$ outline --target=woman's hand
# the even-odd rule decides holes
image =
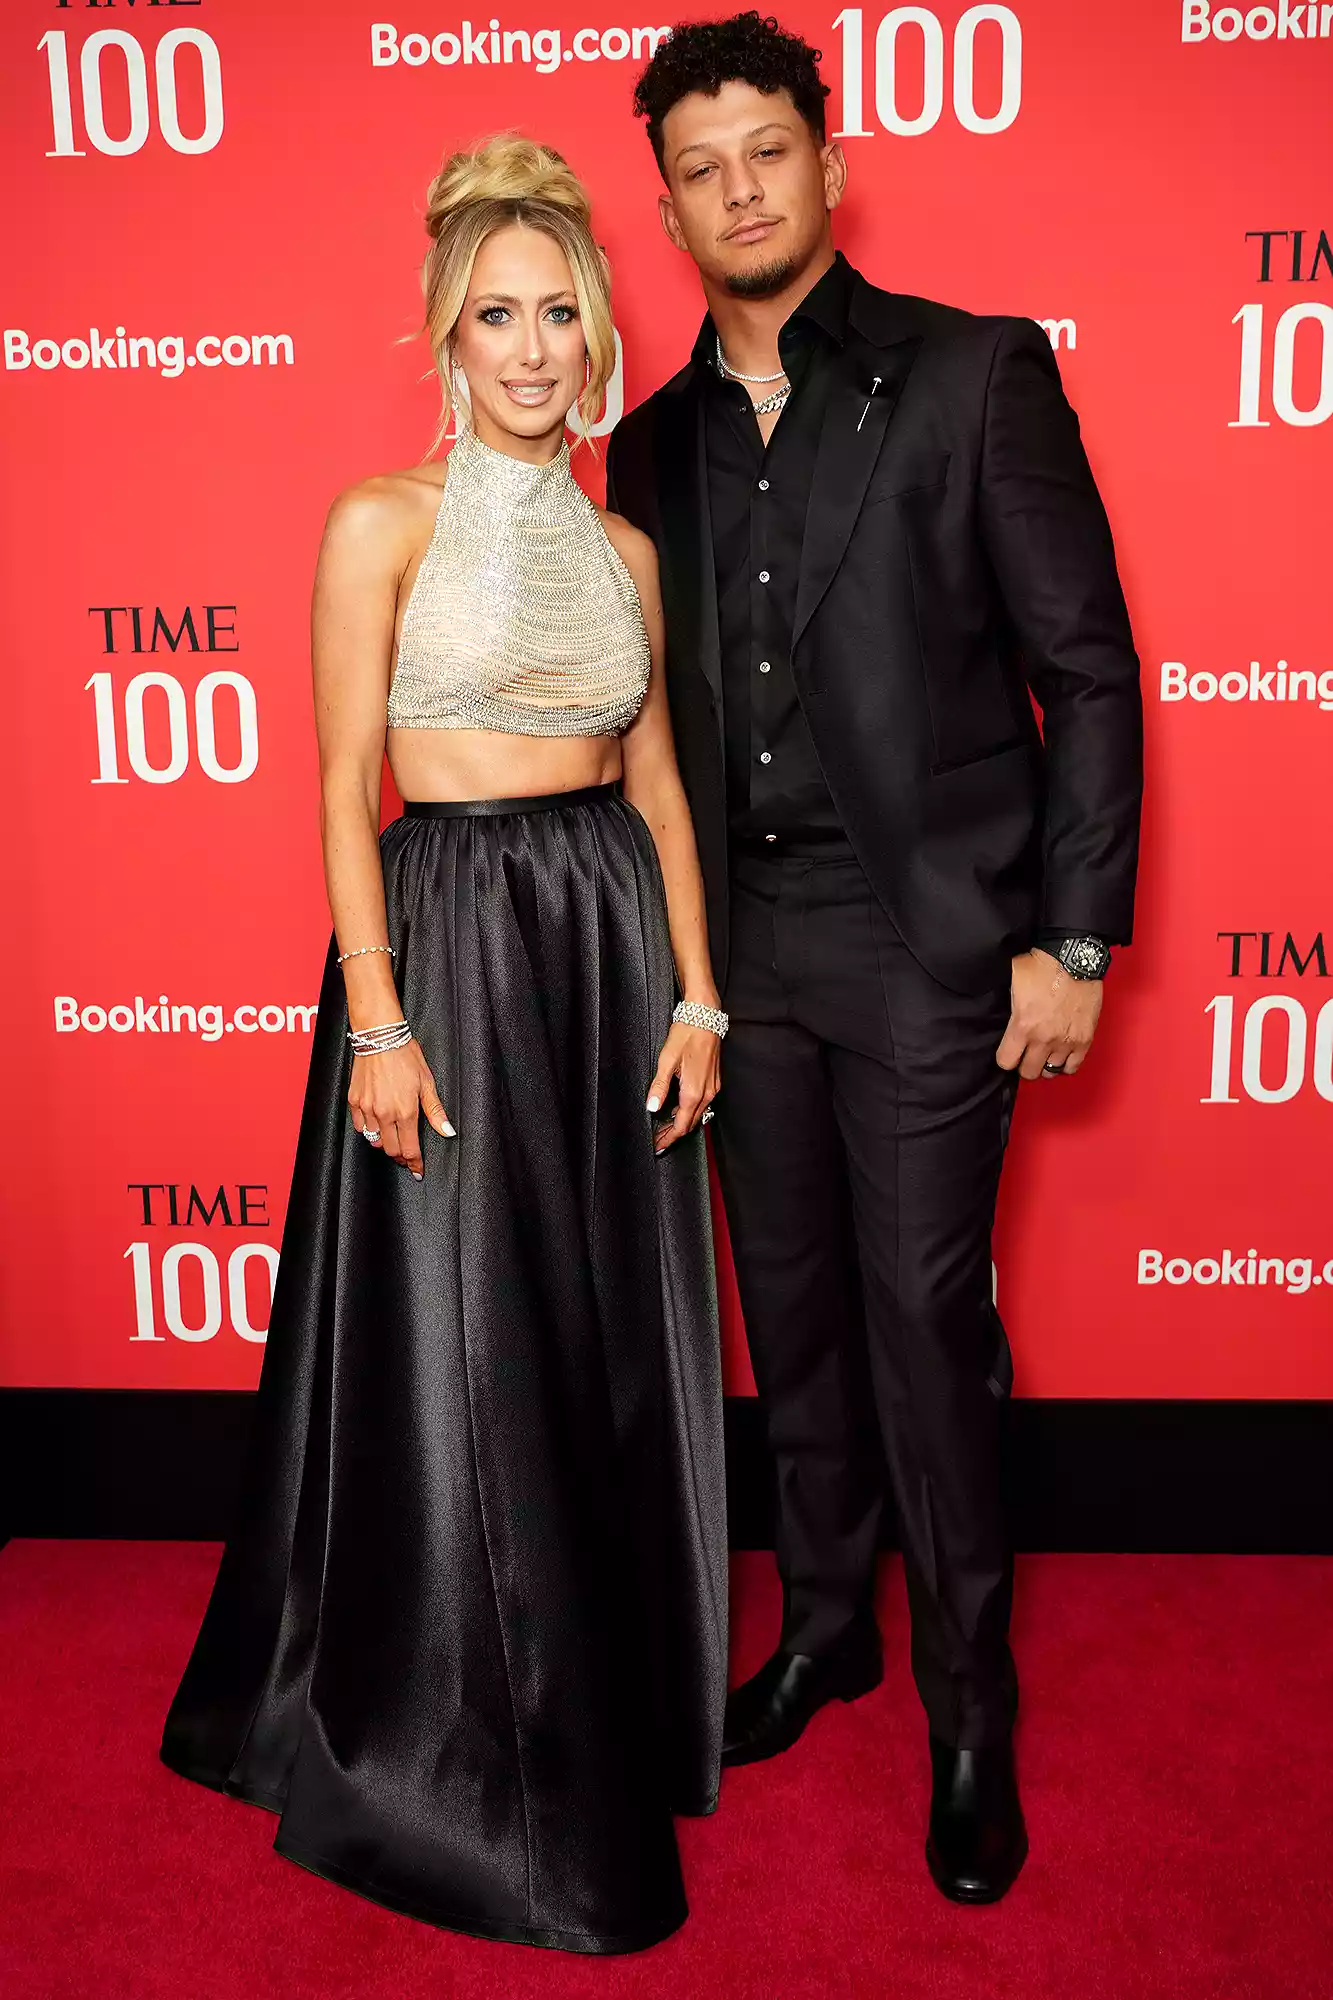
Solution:
[[[421,1181],[424,1171],[419,1135],[419,1113],[423,1113],[441,1137],[456,1136],[442,1106],[433,1076],[416,1039],[399,1049],[374,1055],[354,1057],[348,1099],[354,1126],[374,1147],[381,1148]]]
[[[650,1112],[657,1112],[665,1100],[673,1077],[678,1081],[678,1103],[673,1117],[656,1135],[654,1151],[659,1154],[697,1127],[721,1087],[721,1039],[710,1031],[675,1022],[671,1028],[660,1055],[657,1071],[650,1087],[647,1103]]]

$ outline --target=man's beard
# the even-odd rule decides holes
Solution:
[[[794,259],[789,256],[778,261],[753,267],[748,270],[727,275],[725,285],[728,292],[737,298],[760,299],[772,297],[780,293],[789,285],[796,274],[797,265]]]

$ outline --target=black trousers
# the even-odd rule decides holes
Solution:
[[[732,1018],[714,1134],[752,1360],[778,1477],[778,1559],[784,1587],[784,1645],[816,1654],[871,1607],[881,1514],[891,1485],[899,1519],[910,1605],[913,1670],[933,1735],[962,1748],[1002,1739],[1013,1723],[1017,1685],[1007,1639],[1014,1573],[1001,1500],[1001,1430],[1012,1374],[1007,1341],[993,1302],[990,1232],[1017,1082],[994,1062],[1008,1014],[1008,991],[962,997],[938,985],[908,952],[855,860],[743,854],[733,858],[731,953],[725,1003]]]

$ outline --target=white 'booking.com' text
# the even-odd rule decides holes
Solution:
[[[316,1005],[286,1004],[241,1004],[230,1010],[218,1003],[175,1003],[165,994],[149,999],[137,993],[132,1000],[108,1005],[81,1002],[74,996],[54,996],[55,1033],[87,1033],[192,1034],[212,1043],[228,1033],[309,1033],[318,1011]]]
[[[191,368],[292,366],[294,361],[294,346],[291,334],[204,334],[191,344],[179,333],[155,336],[127,334],[124,324],[104,334],[97,326],[63,339],[44,336],[33,337],[26,329],[3,329],[4,365],[10,371],[58,369],[124,371],[146,368],[172,380]]]
[[[1219,673],[1207,670],[1191,671],[1186,662],[1162,661],[1159,693],[1162,703],[1190,701],[1204,703],[1220,698],[1224,703],[1284,703],[1302,701],[1316,703],[1321,710],[1333,711],[1333,670],[1293,669],[1284,658],[1265,669],[1260,661],[1251,660],[1247,671],[1237,669]]]
[[[1263,1286],[1271,1284],[1297,1296],[1322,1285],[1333,1286],[1333,1257],[1319,1266],[1316,1258],[1305,1256],[1286,1258],[1262,1255],[1254,1248],[1234,1253],[1228,1249],[1201,1258],[1170,1257],[1158,1249],[1141,1249],[1138,1254],[1138,1285],[1200,1285]]]
[[[447,68],[455,65],[491,67],[520,64],[532,66],[538,74],[551,75],[567,62],[625,61],[645,64],[671,32],[669,26],[583,27],[567,35],[558,27],[533,29],[504,29],[496,18],[477,25],[465,18],[455,29],[431,33],[402,31],[395,25],[381,22],[370,25],[370,57],[372,67],[422,67],[430,63]]]

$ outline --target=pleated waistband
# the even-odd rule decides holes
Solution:
[[[488,817],[549,811],[569,807],[609,803],[621,795],[621,782],[617,780],[610,783],[551,794],[502,799],[476,799],[472,800],[404,802],[404,817],[418,818]]]

